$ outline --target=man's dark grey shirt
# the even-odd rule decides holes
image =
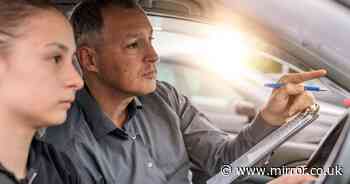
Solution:
[[[219,172],[222,163],[229,163],[240,156],[275,128],[267,126],[258,115],[255,122],[247,127],[235,138],[226,133],[215,128],[205,116],[195,108],[187,98],[176,91],[173,87],[166,83],[158,82],[156,91],[146,96],[137,97],[128,107],[129,116],[125,126],[121,129],[117,128],[114,124],[101,110],[94,98],[84,89],[78,92],[76,101],[68,113],[68,117],[66,123],[57,127],[48,128],[43,140],[53,144],[58,149],[68,154],[80,170],[87,183],[132,184],[148,183],[157,184],[190,184],[188,177],[190,169],[212,175]]]

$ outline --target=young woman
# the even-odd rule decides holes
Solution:
[[[59,153],[50,146],[35,139],[34,135],[41,128],[63,123],[66,117],[66,113],[75,97],[75,92],[83,86],[83,82],[74,66],[72,57],[75,51],[75,43],[72,28],[64,16],[45,0],[0,0],[0,7],[0,134],[0,183],[55,184],[61,184],[80,183],[80,179],[69,159]]]

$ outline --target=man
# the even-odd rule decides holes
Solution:
[[[71,18],[75,30],[78,47],[77,54],[83,73],[86,87],[78,93],[76,102],[71,109],[66,123],[62,126],[47,130],[46,140],[52,143],[71,156],[81,168],[81,172],[94,183],[98,182],[130,184],[145,183],[163,183],[172,184],[189,183],[188,174],[190,170],[213,175],[220,171],[222,164],[231,162],[241,155],[269,133],[285,122],[287,118],[315,103],[312,95],[306,92],[300,83],[306,80],[317,78],[326,74],[323,70],[314,72],[284,76],[281,80],[286,86],[273,92],[268,104],[262,109],[252,125],[243,130],[236,139],[232,139],[229,135],[213,127],[207,118],[195,108],[187,98],[176,91],[173,87],[168,84],[156,81],[156,64],[158,56],[152,45],[152,28],[145,14],[137,4],[130,0],[119,0],[107,1],[85,1],[75,8]],[[298,179],[282,178],[273,182],[277,183],[297,183],[310,180],[310,177],[300,177]]]

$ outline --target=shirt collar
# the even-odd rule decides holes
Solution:
[[[127,138],[128,134],[123,130],[115,126],[115,125],[109,117],[105,115],[105,114],[100,107],[94,97],[90,95],[90,94],[86,88],[83,88],[83,89],[77,92],[77,101],[85,116],[85,118],[87,122],[90,127],[92,132],[97,139],[98,139],[114,131],[118,137],[123,138]],[[129,120],[136,114],[137,110],[142,108],[142,104],[140,100],[136,97],[128,107],[129,112],[129,116],[128,118]]]
[[[27,165],[28,170],[27,175],[25,179],[26,182],[24,183],[32,184],[40,172],[42,163],[39,157],[44,151],[43,149],[43,145],[44,143],[38,140],[34,137],[31,144],[28,160]]]
[[[16,183],[23,183],[32,184],[39,172],[41,167],[41,163],[39,159],[38,158],[38,154],[40,154],[43,152],[41,142],[40,142],[34,138],[33,137],[32,142],[30,148],[27,164],[27,168],[28,170],[27,174],[25,178],[19,181],[12,172],[8,170],[0,163],[0,173],[2,173],[8,176],[8,178],[14,181],[16,181]]]
[[[7,178],[8,176],[8,179],[16,183],[20,183],[17,181],[17,179],[13,173],[8,170],[0,163],[0,175],[2,174],[6,176]]]
[[[138,110],[143,108],[142,103],[140,100],[140,97],[137,97],[128,105],[127,109],[128,107],[128,118],[129,120],[136,114],[137,110]]]

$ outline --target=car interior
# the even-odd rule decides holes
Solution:
[[[328,78],[323,78],[312,83],[324,85],[332,94],[326,93],[317,94],[316,99],[321,101],[320,108],[307,115],[300,114],[290,120],[296,122],[293,128],[281,127],[281,132],[277,132],[268,136],[249,152],[232,164],[242,165],[252,167],[268,155],[272,155],[266,167],[280,167],[285,166],[292,167],[303,166],[307,168],[324,168],[333,166],[346,154],[339,151],[350,138],[346,135],[350,127],[347,108],[342,104],[342,100],[350,95],[345,88],[333,80],[336,76],[331,76],[332,80]],[[289,45],[279,38],[274,37],[272,33],[254,20],[244,17],[240,14],[235,14],[219,1],[205,0],[140,0],[139,2],[146,12],[155,28],[156,34],[172,33],[174,41],[165,43],[155,40],[156,47],[163,47],[167,44],[172,45],[181,44],[184,40],[176,40],[176,34],[189,37],[199,39],[206,35],[202,30],[193,30],[192,28],[215,24],[221,24],[228,20],[233,20],[235,26],[242,27],[241,31],[250,36],[251,42],[257,46],[259,51],[259,57],[252,60],[251,65],[262,69],[255,72],[275,82],[280,75],[289,72],[307,71],[325,66],[321,64],[310,65],[303,62],[304,58],[317,61],[316,56],[301,50],[298,55],[292,54],[302,49]],[[232,105],[232,99],[237,99],[255,104],[254,108],[258,109],[263,104],[262,97],[247,92],[248,85],[237,82],[238,87],[228,83],[220,90],[222,98],[223,90],[228,88],[227,96],[233,95],[228,104],[217,98],[207,98],[194,90],[203,89],[210,97],[210,90],[194,82],[188,85],[184,82],[176,82],[186,80],[184,71],[176,78],[176,68],[183,68],[192,71],[189,77],[193,77],[193,71],[203,71],[196,62],[188,64],[187,60],[179,59],[179,53],[159,50],[161,58],[159,76],[160,80],[168,82],[180,89],[194,101],[199,102],[199,108],[205,112],[213,122],[219,122],[217,126],[235,136],[237,132],[249,123],[252,117],[246,115],[234,120],[241,122],[227,126],[226,121],[233,121],[231,117],[218,110],[220,105],[227,108],[221,104]],[[194,176],[193,183],[205,183],[208,179],[208,184],[230,183],[244,177],[240,176],[224,177]],[[345,183],[350,180],[350,173],[346,179],[334,176],[328,177],[320,175],[315,183]],[[68,16],[73,6],[80,0],[55,0],[56,3]],[[278,72],[267,72],[263,70],[263,65],[268,59],[273,64]],[[262,81],[254,79],[251,85],[256,87]],[[316,121],[318,125],[317,127],[307,127],[309,123]],[[350,7],[349,0],[338,0],[343,4]],[[260,89],[258,95],[271,93],[271,91],[264,92]],[[181,27],[177,25],[188,24],[189,29],[184,30],[186,26]],[[259,157],[251,157],[252,152]],[[173,47],[173,51],[177,51],[178,47]],[[342,78],[338,81],[346,81],[346,78]],[[286,50],[285,48],[291,49],[293,53]]]

